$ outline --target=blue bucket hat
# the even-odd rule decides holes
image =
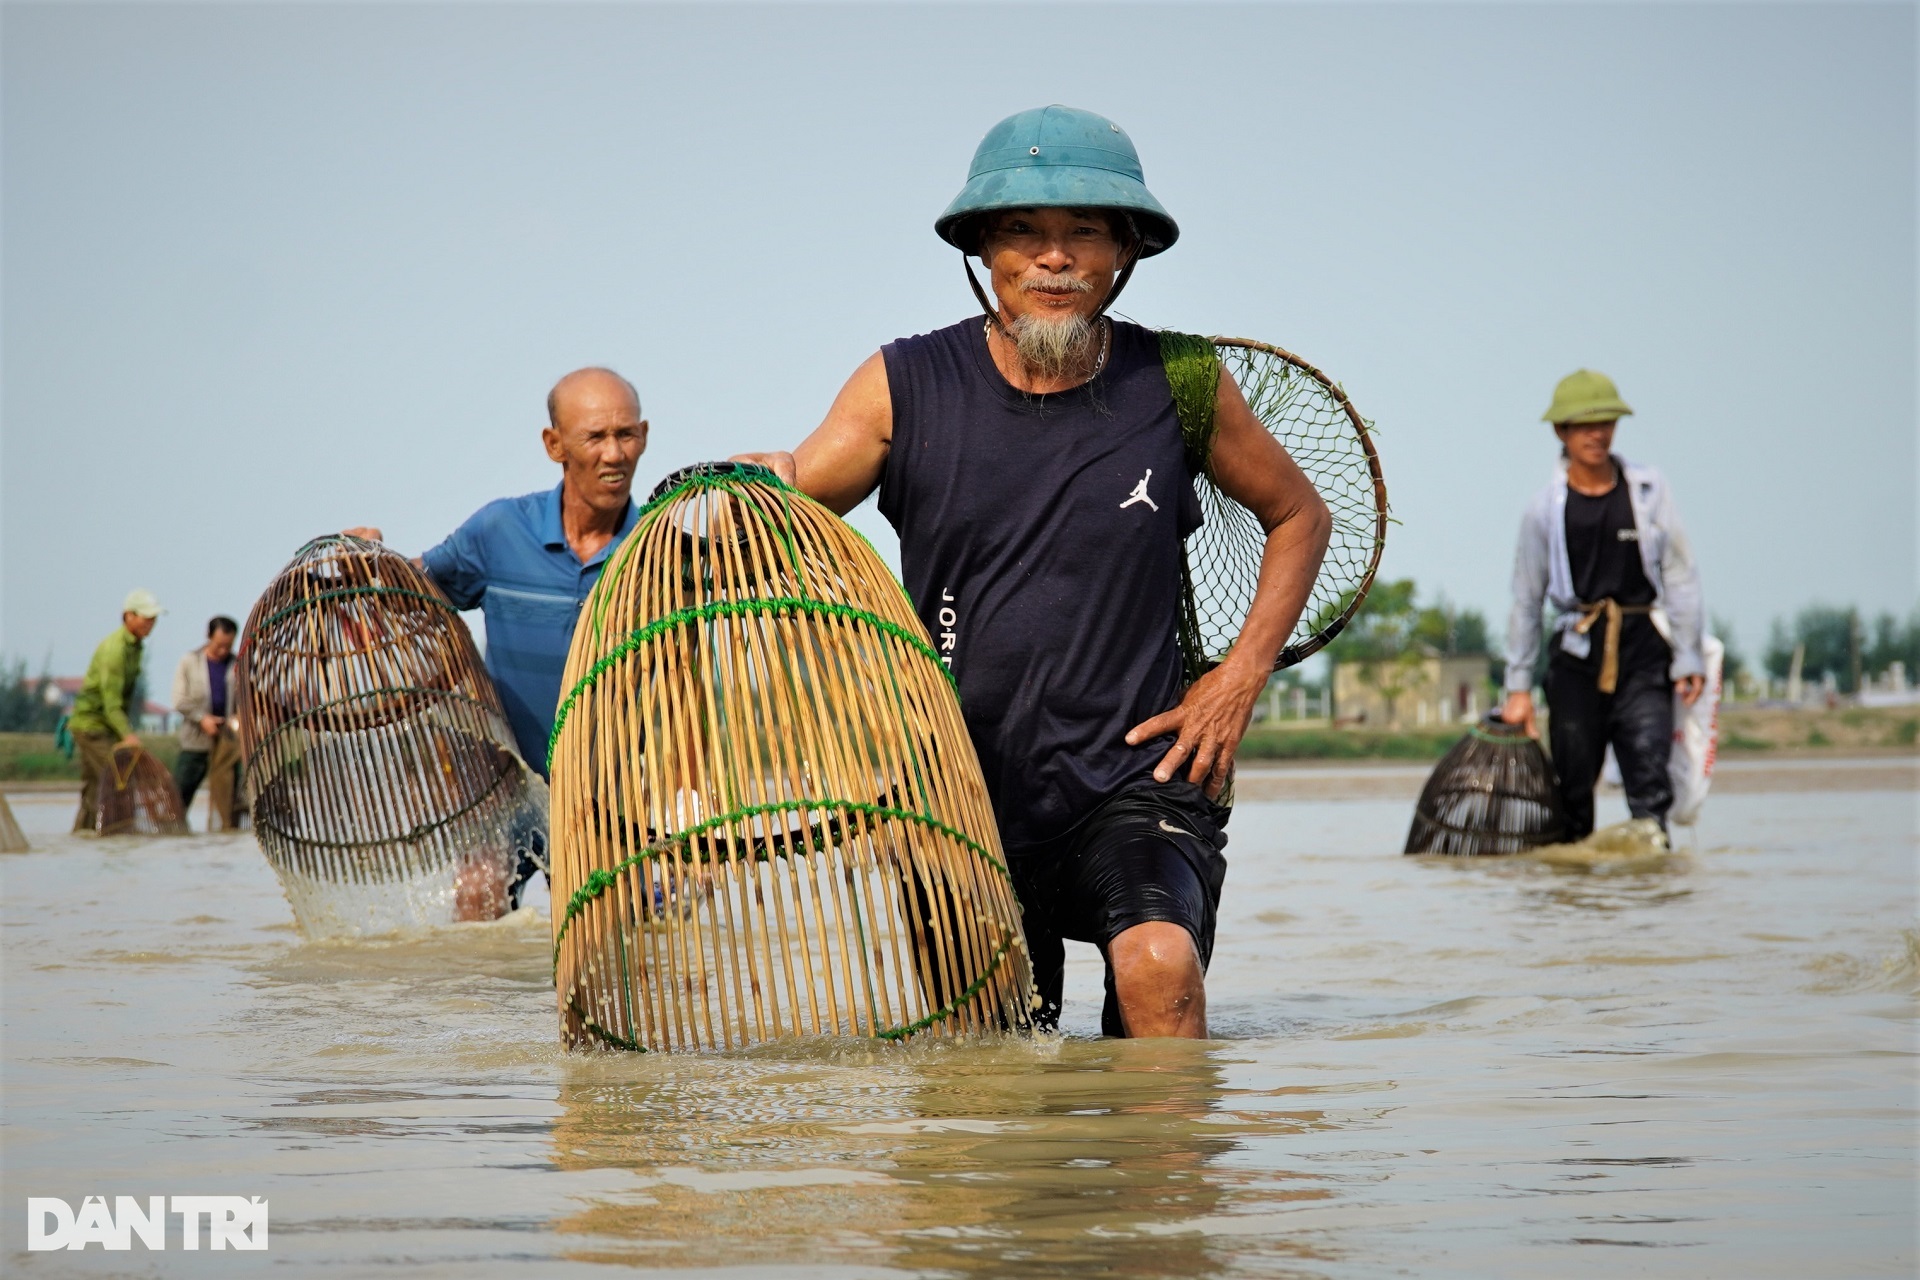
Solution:
[[[972,251],[966,226],[975,216],[999,210],[1031,207],[1116,209],[1130,214],[1142,240],[1138,257],[1152,256],[1170,247],[1178,237],[1178,226],[1144,185],[1142,167],[1132,141],[1118,125],[1095,113],[1058,105],[1018,112],[988,131],[975,152],[966,184],[934,225],[939,236],[964,252]]]

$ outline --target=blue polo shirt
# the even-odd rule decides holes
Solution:
[[[422,558],[431,577],[459,610],[483,609],[486,626],[486,662],[523,758],[545,775],[550,735],[575,622],[610,553],[634,527],[639,509],[630,501],[618,535],[592,559],[582,564],[565,539],[561,516],[561,486],[551,490],[489,502]]]

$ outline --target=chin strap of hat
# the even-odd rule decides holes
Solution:
[[[1091,318],[1096,320],[1108,311],[1129,282],[1140,259],[1144,241],[1131,214],[1125,216],[1131,243],[1132,253],[1118,274],[1114,284]],[[1005,329],[997,308],[972,271],[968,260],[970,255],[962,249],[963,272],[973,293],[990,323],[1004,333]]]

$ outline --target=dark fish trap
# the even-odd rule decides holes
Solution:
[[[902,589],[865,540],[830,512],[757,468],[711,463],[665,481],[605,570],[575,631],[553,743],[555,976],[564,1041],[643,1049],[726,1048],[783,1037],[949,1035],[1026,1025],[1033,993],[1020,918],[982,776],[949,678]]]
[[[99,835],[184,835],[190,831],[179,792],[166,767],[143,749],[131,746],[115,746],[109,767],[98,780],[92,826]]]
[[[1564,838],[1565,821],[1553,768],[1539,744],[1522,729],[1491,715],[1472,728],[1438,763],[1420,795],[1405,849],[1407,854],[1494,855],[1517,853]]]
[[[498,698],[464,622],[421,569],[377,542],[330,535],[308,543],[272,583],[249,617],[238,655],[235,696],[253,827],[308,935],[381,932],[468,916],[497,914],[510,872],[522,856],[545,852],[545,787],[517,756]]]

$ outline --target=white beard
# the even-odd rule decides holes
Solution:
[[[1008,329],[1020,357],[1029,370],[1049,379],[1060,378],[1090,362],[1097,331],[1096,323],[1078,313],[1055,321],[1027,313],[1015,319]]]

